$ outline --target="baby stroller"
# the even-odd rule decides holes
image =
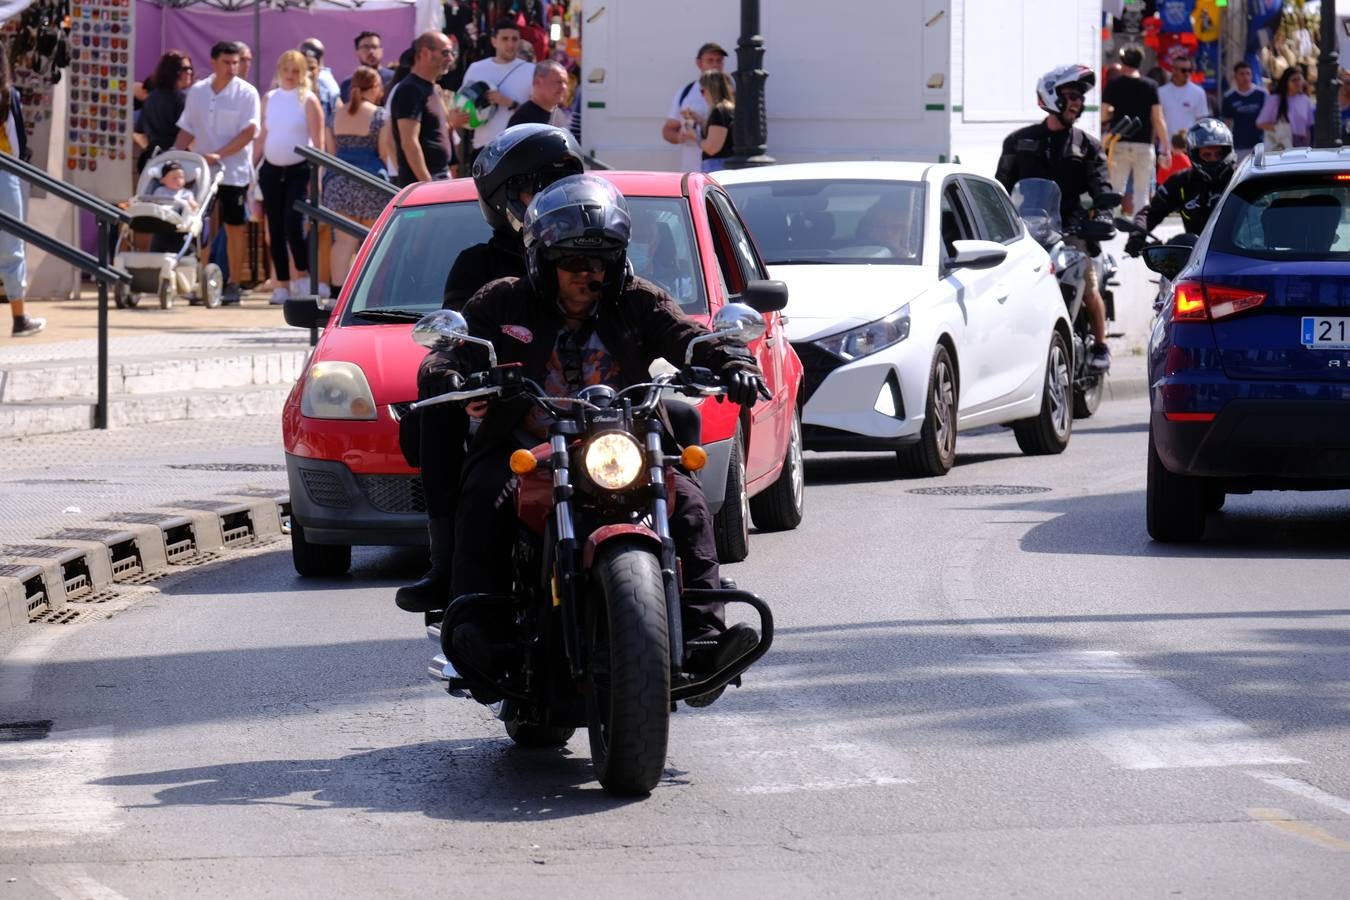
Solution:
[[[189,151],[172,150],[160,153],[148,161],[139,178],[136,195],[128,201],[129,233],[153,235],[150,252],[119,248],[114,264],[132,274],[130,286],[119,288],[115,301],[118,308],[137,307],[143,295],[157,294],[161,309],[171,308],[177,297],[184,296],[212,308],[220,307],[224,278],[219,266],[212,264],[201,267],[198,259],[205,217],[223,176],[218,172],[213,175],[203,156]],[[186,178],[185,188],[191,192],[196,204],[195,210],[170,196],[154,195],[164,168],[170,161],[179,164]]]

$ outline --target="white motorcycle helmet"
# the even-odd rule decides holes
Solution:
[[[1059,92],[1066,87],[1075,87],[1085,94],[1096,85],[1096,76],[1093,68],[1080,64],[1068,64],[1054,69],[1039,78],[1036,85],[1037,103],[1042,110],[1061,118],[1065,108],[1065,103]]]

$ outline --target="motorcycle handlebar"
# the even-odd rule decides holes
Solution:
[[[690,396],[701,397],[718,397],[726,395],[726,389],[720,385],[698,382],[697,376],[705,373],[690,374],[681,372],[659,376],[654,381],[632,385],[619,392],[619,399],[635,391],[647,391],[650,395],[635,407],[639,409],[654,408],[663,389],[672,388]],[[487,385],[482,387],[448,392],[412,403],[410,409],[414,411],[427,407],[453,402],[463,402],[499,396],[505,392],[502,385]],[[550,397],[537,383],[525,378],[520,384],[528,389],[524,393],[553,415],[566,413],[562,405],[583,405],[596,410],[599,406],[577,397]],[[772,395],[762,383],[759,390],[764,399],[771,399]]]

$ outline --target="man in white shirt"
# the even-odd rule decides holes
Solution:
[[[260,125],[260,102],[257,89],[238,77],[240,46],[234,41],[221,41],[211,48],[213,76],[195,83],[187,92],[184,109],[177,123],[180,130],[175,149],[192,149],[203,156],[215,172],[224,173],[215,203],[216,221],[223,222],[227,240],[230,282],[224,288],[222,303],[238,303],[240,296],[239,276],[247,267],[246,197],[252,178],[252,144]],[[203,256],[209,256],[209,248],[203,248]]]
[[[679,145],[681,154],[680,170],[686,172],[702,171],[702,153],[697,122],[706,120],[709,110],[700,90],[697,78],[684,86],[675,95],[662,130],[662,136],[668,143]],[[710,42],[700,47],[695,60],[700,74],[711,71],[722,71],[727,53],[718,43]]]
[[[1190,58],[1182,56],[1174,61],[1169,82],[1158,89],[1159,101],[1169,135],[1175,135],[1179,132],[1187,132],[1196,121],[1210,115],[1207,96],[1202,86],[1190,80],[1194,65]]]
[[[473,131],[472,149],[468,159],[469,165],[485,145],[506,129],[511,115],[522,104],[530,99],[535,69],[534,64],[518,58],[521,37],[519,27],[514,19],[504,18],[494,23],[491,41],[496,56],[475,61],[467,69],[462,83],[466,86],[479,80],[495,87],[487,95],[489,102],[498,108],[488,121]],[[467,113],[453,112],[450,122],[452,128],[463,128],[469,119]]]

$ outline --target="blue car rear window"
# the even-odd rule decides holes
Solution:
[[[1224,203],[1210,243],[1210,250],[1241,256],[1273,260],[1350,260],[1350,183],[1331,173],[1253,179],[1235,187]]]

